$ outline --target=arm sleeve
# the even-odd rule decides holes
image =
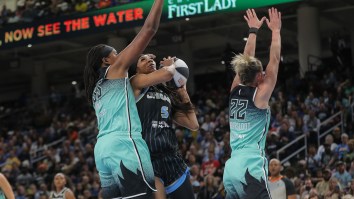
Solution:
[[[296,194],[295,188],[293,184],[290,180],[286,178],[282,178],[282,179],[285,184],[286,190],[286,194],[287,196]]]

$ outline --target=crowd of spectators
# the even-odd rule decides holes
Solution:
[[[0,18],[0,28],[10,24],[26,22],[33,22],[31,21],[42,19],[54,17],[71,14],[75,14],[97,9],[101,9],[116,6],[122,5],[128,3],[134,2],[139,0],[16,0],[16,10],[10,10],[5,4],[1,5]]]
[[[47,97],[28,96],[24,95],[17,101],[0,105],[0,156],[1,172],[7,177],[15,192],[16,198],[20,199],[25,198],[45,199],[53,188],[52,181],[55,174],[60,171],[67,176],[70,182],[67,186],[71,188],[77,198],[98,198],[100,187],[99,179],[95,166],[93,153],[97,132],[94,112],[86,102],[83,92],[76,86],[70,94],[63,94],[52,87]],[[305,135],[308,141],[306,155],[300,154],[283,164],[282,175],[286,176],[293,184],[298,198],[346,198],[354,197],[354,139],[353,125],[351,104],[353,104],[354,86],[350,78],[333,70],[321,73],[325,77],[321,81],[313,78],[316,74],[301,79],[297,76],[287,79],[285,83],[279,83],[270,102],[271,114],[271,120],[266,147],[268,159],[277,158],[276,151],[301,135]],[[191,98],[197,110],[200,130],[193,132],[176,126],[176,135],[179,143],[180,151],[190,168],[192,185],[197,199],[223,198],[224,194],[222,184],[223,169],[231,151],[229,144],[228,105],[228,98],[229,86],[208,84],[194,93]],[[324,125],[320,124],[340,110],[343,115],[343,125],[332,127],[341,119],[336,117]],[[281,154],[280,161],[304,144],[299,142],[296,146],[290,147]],[[318,145],[317,132],[324,133],[327,129],[332,129]]]

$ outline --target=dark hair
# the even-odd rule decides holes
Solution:
[[[172,109],[172,115],[173,115],[177,112],[187,113],[192,112],[195,108],[191,102],[185,103],[182,102],[181,96],[177,93],[177,89],[166,86],[163,84],[159,84],[155,86],[156,88],[161,90],[166,94],[168,95],[171,101]],[[131,66],[128,73],[129,73],[129,77],[130,77],[134,76],[137,72],[137,65],[133,65],[135,66]],[[146,55],[150,55],[148,54],[141,54],[139,58],[142,56]],[[160,68],[162,67],[161,65]]]
[[[195,109],[195,108],[191,102],[183,103],[181,97],[177,92],[177,89],[168,87],[162,84],[159,84],[155,87],[161,90],[168,95],[171,101],[172,109],[172,114],[173,116],[176,112],[189,113]]]
[[[95,87],[95,85],[99,78],[99,70],[102,64],[102,57],[103,59],[102,50],[107,46],[103,44],[99,44],[99,45],[92,47],[87,54],[86,59],[86,63],[84,71],[84,80],[86,96],[89,103],[92,104],[92,99],[93,91]]]
[[[72,191],[75,187],[74,188],[73,183],[69,177],[63,173],[59,172],[60,173],[56,173],[53,178],[52,181],[52,186],[51,184],[52,188],[52,191],[53,189],[56,193],[56,188],[54,182],[55,176],[59,174],[62,174],[64,177],[66,181],[66,184],[63,186],[68,188]]]

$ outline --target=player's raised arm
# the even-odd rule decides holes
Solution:
[[[244,19],[246,20],[249,27],[249,34],[245,47],[244,51],[244,55],[253,56],[255,56],[256,42],[257,33],[259,29],[262,25],[263,23],[266,19],[266,17],[262,17],[262,18],[263,19],[259,20],[256,13],[254,9],[249,9],[246,11],[246,15],[244,15]]]
[[[259,20],[256,13],[254,9],[249,9],[246,11],[246,15],[244,15],[244,19],[245,19],[249,27],[249,34],[244,50],[244,55],[253,56],[255,56],[256,43],[256,39],[259,28],[261,27],[266,18],[267,17],[263,17],[261,18],[263,19]],[[240,80],[238,75],[237,73],[232,84],[231,89],[232,91],[239,83],[240,85]]]
[[[281,26],[281,13],[276,10],[278,9],[272,8],[270,9],[269,10],[269,19],[266,20],[267,24],[269,28],[272,32],[272,39],[270,49],[269,62],[266,68],[264,80],[259,86],[259,90],[257,94],[257,98],[265,104],[268,104],[268,102],[274,89],[277,79],[278,70],[280,61],[281,43],[281,38],[280,34]]]
[[[145,54],[147,55],[142,55],[139,59],[137,65],[137,73],[133,76],[131,77],[130,82],[132,86],[134,93],[135,97],[139,96],[141,92],[142,89],[162,83],[166,82],[172,79],[173,76],[175,72],[174,57],[162,58],[164,59],[160,62],[161,68],[157,70],[156,69],[156,62],[154,61],[155,57],[154,55],[150,54]]]
[[[175,123],[177,123],[177,124],[193,131],[197,131],[199,128],[198,119],[197,121],[196,113],[194,109],[192,109],[188,111],[176,111],[176,112],[173,117]],[[184,87],[178,89],[177,92],[179,95],[181,99],[181,102],[185,104],[191,104],[192,107],[191,101],[186,88],[186,85],[182,86]]]
[[[8,181],[4,175],[0,173],[0,188],[8,199],[15,199],[15,197],[11,186]]]
[[[108,71],[107,78],[117,78],[125,76],[130,66],[136,62],[139,57],[143,52],[157,31],[159,26],[163,5],[164,0],[155,0],[153,5],[147,18],[142,28],[131,43],[123,50],[118,54],[118,57],[111,66],[110,70]]]

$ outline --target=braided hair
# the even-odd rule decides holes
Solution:
[[[84,78],[83,76],[84,81],[86,96],[89,103],[92,104],[92,98],[95,85],[98,80],[100,76],[100,71],[103,61],[102,63],[102,58],[107,57],[108,57],[111,52],[112,52],[113,48],[109,46],[103,44],[99,44],[91,48],[87,54],[86,59],[86,63],[84,71]]]

